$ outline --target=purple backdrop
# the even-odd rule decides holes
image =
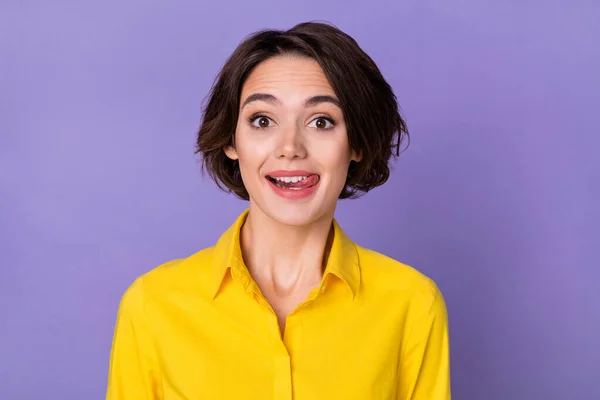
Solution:
[[[599,399],[600,331],[599,251],[600,113],[600,4],[590,1],[362,1],[240,2],[160,1],[2,1],[0,14],[0,399],[102,399],[112,334],[119,297],[135,277],[169,259],[184,256],[211,245],[247,204],[219,192],[209,180],[202,180],[193,148],[201,103],[221,64],[243,36],[262,27],[286,28],[304,20],[329,20],[353,35],[378,64],[395,89],[413,135],[411,146],[398,163],[389,184],[356,201],[342,201],[336,216],[354,241],[412,264],[436,280],[446,296],[450,318],[454,398],[464,400]]]

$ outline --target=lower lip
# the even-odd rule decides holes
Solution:
[[[320,180],[314,185],[310,187],[299,189],[288,189],[282,188],[273,183],[272,181],[267,178],[267,182],[277,195],[284,198],[289,199],[295,200],[302,199],[306,198],[312,195],[320,184]]]

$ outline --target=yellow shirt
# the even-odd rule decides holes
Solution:
[[[434,282],[412,268],[353,243],[334,220],[334,240],[321,284],[287,317],[285,331],[282,339],[276,317],[243,263],[239,240],[240,229],[247,215],[246,210],[213,246],[187,258],[171,261],[141,276],[127,289],[121,301],[112,345],[107,394],[107,400],[187,399],[324,400],[372,400],[385,399],[450,400],[449,349],[446,307],[442,296]]]

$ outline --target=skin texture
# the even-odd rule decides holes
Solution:
[[[342,111],[335,103],[336,95],[318,63],[311,59],[298,56],[277,56],[257,65],[242,87],[240,112],[233,146],[225,149],[227,156],[239,162],[242,179],[250,197],[249,214],[241,233],[241,244],[245,263],[254,279],[276,314],[282,333],[285,326],[285,318],[320,283],[331,237],[331,228],[338,197],[345,184],[350,161],[360,161],[360,157],[350,148]],[[266,177],[269,173],[278,170],[303,170],[319,175],[318,187],[310,196],[300,199],[286,199],[276,194]],[[328,96],[335,101],[306,102],[318,96]],[[269,97],[247,102],[250,97],[257,94],[265,94]]]

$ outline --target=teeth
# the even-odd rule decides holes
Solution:
[[[304,180],[307,179],[307,176],[295,176],[291,177],[277,177],[273,178],[276,179],[278,181],[288,183],[296,183]]]

